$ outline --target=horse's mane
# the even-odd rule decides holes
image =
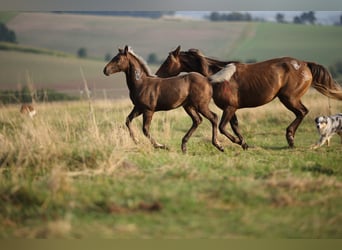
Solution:
[[[128,51],[131,55],[132,56],[137,60],[141,67],[147,75],[148,76],[155,76],[152,72],[146,61],[140,56],[135,53],[131,47],[130,46]]]
[[[199,50],[197,49],[190,49],[186,52],[184,52],[185,54],[194,58],[200,63],[202,68],[208,68],[212,67],[217,68],[223,68],[227,65],[231,63],[240,63],[237,61],[221,61],[213,58],[207,57]]]

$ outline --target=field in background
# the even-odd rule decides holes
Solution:
[[[289,56],[308,61],[314,61],[327,67],[333,64],[337,61],[341,60],[341,54],[338,52],[341,50],[341,46],[340,42],[342,38],[342,27],[338,26],[301,25],[289,24],[263,23],[258,23],[255,28],[254,35],[242,41],[240,45],[230,53],[230,57],[238,58],[242,60],[253,59],[259,61],[277,57]]]
[[[294,117],[277,101],[259,108],[238,110],[238,114],[241,129],[251,147],[248,151],[244,151],[238,146],[233,145],[221,135],[219,139],[225,147],[225,152],[221,153],[210,144],[210,124],[206,120],[201,124],[188,143],[188,154],[182,154],[180,148],[181,139],[191,124],[191,120],[182,109],[156,113],[152,122],[151,133],[159,141],[169,146],[169,151],[153,149],[141,131],[141,117],[133,121],[133,126],[140,141],[137,146],[133,143],[124,124],[126,117],[132,106],[129,100],[105,102],[101,101],[93,102],[94,113],[90,113],[88,102],[37,104],[38,114],[34,120],[19,115],[19,105],[3,107],[0,114],[0,222],[0,237],[37,238],[84,238],[95,237],[118,238],[321,238],[342,238],[341,222],[342,195],[341,144],[337,135],[333,138],[331,147],[323,147],[313,151],[308,148],[319,139],[313,120],[316,115],[342,111],[341,102],[331,101],[329,106],[328,99],[314,91],[310,91],[303,100],[310,112],[297,132],[295,149],[288,149],[285,137],[285,128]],[[217,113],[222,113],[212,106]]]
[[[37,13],[21,13],[11,20],[7,25],[17,33],[19,42],[28,45],[63,51],[75,54],[80,47],[86,47],[89,55],[88,56],[103,59],[106,53],[116,54],[118,47],[129,45],[133,47],[137,53],[145,58],[151,53],[156,53],[160,59],[164,59],[169,51],[181,45],[186,49],[193,48],[197,48],[209,55],[220,57],[227,55],[230,50],[235,43],[239,42],[251,25],[247,23],[236,23],[232,24],[224,23],[216,23],[205,21],[177,20],[171,20],[140,18],[100,16],[73,15],[67,14]]]
[[[97,96],[117,97],[127,97],[127,88],[122,74],[105,78],[102,72],[105,63],[104,58],[106,54],[115,55],[118,47],[122,47],[126,44],[131,45],[137,54],[147,59],[149,54],[156,53],[158,60],[163,60],[171,50],[180,44],[183,50],[194,48],[201,49],[204,54],[224,60],[232,59],[247,60],[253,59],[260,60],[287,55],[316,62],[328,66],[340,59],[340,42],[342,38],[342,27],[265,23],[217,22],[182,20],[148,19],[125,17],[95,16],[43,13],[19,13],[11,20],[12,13],[7,17],[2,13],[1,17],[9,20],[7,25],[16,32],[20,44],[12,50],[0,51],[0,88],[5,89],[9,88],[14,89],[19,85],[25,85],[30,81],[38,88],[51,88],[71,94],[78,94],[83,85],[80,70],[82,66],[89,85]],[[86,48],[90,58],[98,60],[76,59],[77,50],[82,47]],[[155,72],[159,65],[151,65],[152,71]],[[59,51],[68,54],[55,56]],[[34,53],[21,53],[31,49]],[[107,93],[103,94],[105,88]]]

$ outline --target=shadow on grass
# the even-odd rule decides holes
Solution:
[[[313,165],[315,166],[303,167],[301,169],[302,171],[307,172],[312,172],[314,174],[323,174],[329,176],[331,176],[335,174],[334,170],[333,169],[324,167],[320,165]]]

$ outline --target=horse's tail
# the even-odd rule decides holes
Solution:
[[[231,63],[227,65],[222,69],[213,75],[212,75],[208,78],[210,82],[210,83],[215,84],[213,83],[218,83],[226,81],[229,81],[233,75],[236,71],[236,67],[234,63]]]
[[[314,88],[324,95],[331,98],[339,100],[342,100],[342,87],[334,80],[329,72],[326,68],[321,65],[311,62],[307,62],[308,67],[311,71],[313,79],[312,80],[312,87]]]

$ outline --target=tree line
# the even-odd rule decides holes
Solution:
[[[246,13],[239,12],[223,13],[217,12],[213,12],[207,17],[211,21],[248,21],[246,22],[255,21],[265,21],[265,20],[258,18],[253,17],[250,13],[246,12]],[[314,11],[310,11],[306,12],[303,12],[299,15],[293,17],[292,23],[297,24],[316,24],[317,20],[316,15]],[[277,13],[275,17],[275,20],[279,23],[288,23],[288,21],[286,21],[285,16],[283,13]],[[342,25],[342,14],[338,23],[335,24],[339,25]]]

